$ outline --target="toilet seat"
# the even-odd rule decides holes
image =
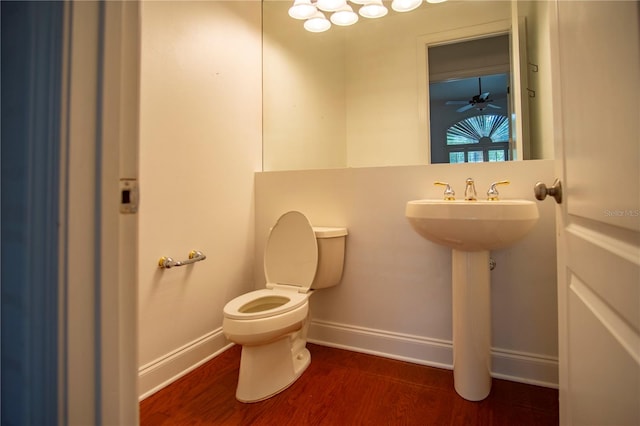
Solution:
[[[285,290],[274,288],[253,291],[242,295],[235,298],[226,304],[223,310],[224,316],[230,319],[245,320],[251,320],[269,317],[286,313],[295,309],[304,304],[307,300],[309,295],[295,291]]]

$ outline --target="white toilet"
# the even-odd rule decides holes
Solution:
[[[300,212],[290,211],[281,216],[271,230],[265,249],[264,260],[264,270],[267,281],[265,289],[249,292],[230,301],[224,308],[223,332],[229,340],[243,346],[236,397],[241,402],[254,402],[266,399],[286,389],[301,375],[310,363],[310,354],[306,346],[309,312],[308,299],[314,290],[337,285],[341,279],[344,262],[344,254],[347,229],[335,227],[312,227],[307,218]]]

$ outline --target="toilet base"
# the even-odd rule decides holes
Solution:
[[[253,346],[243,346],[242,350],[238,384],[236,398],[242,402],[257,402],[268,398],[284,390],[294,383],[306,369],[310,363],[311,356],[303,341],[297,340],[292,340],[292,336],[285,336],[283,338],[265,345]]]

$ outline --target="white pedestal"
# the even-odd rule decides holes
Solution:
[[[491,355],[490,351],[491,337],[489,251],[466,252],[453,249],[452,254],[453,319],[453,350],[454,382],[456,392],[465,399],[473,401],[478,401],[488,397],[491,389]]]

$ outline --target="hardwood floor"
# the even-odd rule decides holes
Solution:
[[[200,425],[392,425],[482,425],[537,426],[558,424],[558,390],[494,379],[491,395],[480,403],[463,400],[453,390],[453,371],[434,368],[316,345],[308,344],[313,360],[306,371],[290,388],[265,401],[249,404],[240,403],[235,398],[241,347],[235,346],[140,403],[141,426]]]

